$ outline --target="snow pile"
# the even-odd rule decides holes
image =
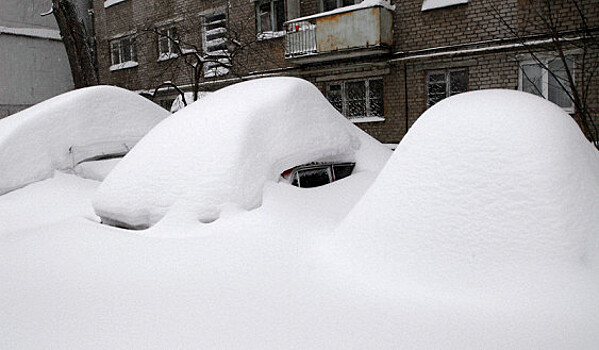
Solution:
[[[377,179],[339,227],[333,244],[338,250],[338,256],[333,259],[341,270],[358,272],[351,278],[354,283],[382,288],[395,297],[412,293],[418,299],[427,298],[439,321],[427,319],[425,333],[439,333],[439,337],[427,338],[428,348],[445,347],[444,340],[456,338],[452,348],[470,347],[478,341],[486,347],[510,348],[544,344],[557,348],[595,348],[599,342],[599,204],[599,154],[584,137],[573,120],[557,106],[541,98],[517,91],[489,90],[461,94],[440,102],[421,116],[401,143]],[[403,323],[418,325],[417,316],[406,314]],[[552,339],[557,328],[560,332],[560,340]],[[404,345],[419,343],[417,338]],[[459,334],[469,335],[461,340]]]
[[[458,5],[463,4],[467,4],[469,0],[424,0],[422,6],[421,11],[425,11],[434,9],[441,8]]]
[[[98,86],[76,90],[60,95],[16,114],[0,120],[0,194],[52,176],[54,169],[70,169],[84,160],[108,154],[125,153],[156,124],[167,116],[168,112],[151,102],[127,90],[115,87]]]
[[[163,217],[171,207],[188,211],[203,223],[217,219],[220,204],[231,202],[245,209],[253,209],[261,204],[263,187],[266,181],[276,181],[285,169],[315,161],[339,160],[350,161],[356,159],[355,151],[364,135],[332,107],[316,87],[304,80],[293,78],[267,78],[240,83],[220,90],[194,103],[157,126],[117,165],[100,187],[93,204],[97,214],[104,218],[138,228],[151,226]]]
[[[186,107],[180,94],[175,98],[175,99],[172,104],[170,110],[171,114],[179,111]],[[184,93],[185,99],[186,104],[187,102],[187,106],[194,102],[195,102],[193,98],[193,92],[186,92]],[[212,92],[206,91],[199,91],[198,94],[198,100],[203,98],[209,95]]]
[[[293,23],[305,21],[323,17],[331,16],[343,13],[374,7],[382,7],[387,9],[391,11],[395,11],[395,5],[391,5],[390,0],[364,0],[361,2],[353,5],[340,7],[329,11],[323,12],[308,16],[294,19],[286,23]]]

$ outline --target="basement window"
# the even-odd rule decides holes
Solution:
[[[573,72],[574,63],[572,57],[566,57],[566,61],[567,69],[560,57],[544,58],[539,61],[525,61],[520,64],[519,77],[519,90],[531,93],[549,100],[562,108],[569,113],[574,113],[574,106],[571,97],[571,91],[567,76],[567,71]]]
[[[421,10],[422,11],[432,10],[435,9],[448,7],[457,5],[466,4],[468,3],[468,0],[423,0],[423,4]]]
[[[327,83],[327,98],[332,105],[341,113],[353,122],[360,122],[383,121],[384,117],[383,92],[383,82],[381,78],[373,78],[375,79],[356,80]]]
[[[427,73],[427,108],[429,108],[440,101],[448,97],[462,93],[467,91],[467,73],[465,69],[459,69],[457,70],[435,71]]]

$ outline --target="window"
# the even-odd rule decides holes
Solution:
[[[561,107],[568,112],[573,112],[574,108],[573,103],[570,97],[571,90],[568,81],[565,67],[562,60],[556,57],[544,59],[540,62],[536,61],[528,61],[520,63],[519,86],[519,90],[531,93],[545,98]],[[567,57],[566,62],[568,70],[573,73],[573,61],[571,57]]]
[[[469,0],[423,0],[423,4],[421,10],[421,11],[425,11],[434,9],[441,8],[458,5],[463,4],[467,4]]]
[[[355,166],[355,163],[313,163],[295,167],[287,170],[281,174],[282,178],[289,183],[294,186],[305,188],[311,188],[325,185],[330,183],[347,177],[351,175]]]
[[[340,7],[349,6],[362,1],[360,0],[321,0],[320,4],[321,10],[321,12],[329,11]]]
[[[382,120],[384,118],[383,97],[383,85],[381,77],[374,79],[360,80],[340,82],[334,82],[327,84],[327,97],[330,103],[340,112],[349,119],[368,121]]]
[[[177,34],[177,27],[170,27],[168,28],[163,28],[158,30],[158,42],[159,56],[158,60],[160,61],[178,57],[177,52],[177,44],[176,40],[178,39]]]
[[[466,70],[462,69],[458,70],[436,71],[427,73],[427,109],[447,97],[462,93],[467,91],[467,77]]]
[[[129,36],[113,40],[110,42],[111,52],[111,57],[112,65],[109,69],[114,70],[128,68],[137,66],[137,55],[135,37]]]
[[[228,67],[230,62],[228,58],[227,43],[227,37],[226,14],[223,10],[213,12],[202,15],[202,35],[204,52],[208,56],[208,60],[204,65],[204,77],[212,77],[226,75],[229,71]]]
[[[280,32],[284,30],[283,24],[285,21],[285,9],[283,0],[263,0],[257,2],[256,5],[257,33]]]

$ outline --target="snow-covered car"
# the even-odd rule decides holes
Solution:
[[[152,128],[170,113],[150,101],[128,90],[111,86],[95,86],[67,92],[0,120],[0,195],[37,181],[51,177],[55,170],[78,172],[96,177],[106,175],[88,170],[89,166],[76,167],[83,162],[124,155]],[[111,162],[104,162],[104,168],[110,168],[105,165]]]
[[[140,229],[151,227],[172,211],[191,211],[203,222],[213,222],[226,203],[233,203],[246,210],[258,208],[262,204],[264,187],[268,182],[278,182],[281,173],[290,168],[311,163],[352,162],[357,171],[377,173],[392,152],[351,123],[336,110],[313,84],[299,78],[266,78],[239,83],[219,90],[192,104],[158,125],[120,162],[101,185],[93,201],[94,209],[103,222],[119,226]],[[331,173],[331,181],[350,169],[346,166],[340,166]]]

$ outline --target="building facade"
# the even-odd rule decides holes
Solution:
[[[178,92],[170,87],[176,85],[186,91],[211,91],[242,80],[268,76],[298,76],[314,83],[337,109],[364,130],[384,143],[398,143],[418,117],[429,107],[446,97],[470,90],[497,88],[518,89],[540,95],[559,105],[570,114],[575,112],[566,73],[573,72],[578,91],[588,97],[583,100],[590,110],[599,111],[599,82],[588,74],[598,66],[597,30],[599,26],[599,1],[581,0],[577,9],[571,0],[556,1],[550,15],[559,19],[553,28],[562,40],[553,41],[544,22],[544,10],[537,0],[410,0],[406,1],[352,0],[94,0],[100,82],[116,85],[151,95],[167,109]]]
[[[70,69],[65,49],[56,22],[52,16],[43,17],[39,14],[49,11],[51,5],[50,1],[40,0],[25,1],[17,0],[1,0],[0,5],[0,118],[5,117],[51,97],[72,89],[73,85]]]

